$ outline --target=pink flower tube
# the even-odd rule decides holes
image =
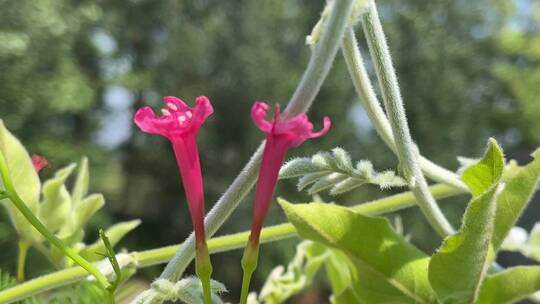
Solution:
[[[242,258],[243,278],[240,304],[246,304],[252,274],[257,266],[260,233],[271,202],[274,191],[277,183],[279,172],[287,152],[290,148],[298,146],[308,139],[320,137],[329,131],[331,123],[328,117],[323,118],[323,128],[318,132],[313,132],[313,125],[308,119],[306,114],[301,114],[292,118],[287,118],[287,116],[281,113],[278,106],[276,106],[274,117],[271,121],[267,121],[266,118],[269,106],[262,102],[255,102],[251,111],[252,120],[266,135],[266,141],[257,181],[251,231],[249,239]]]
[[[204,304],[211,304],[211,293],[210,280],[212,269],[205,237],[204,217],[205,213],[203,184],[197,143],[196,139],[199,128],[214,111],[207,97],[201,96],[196,99],[194,108],[190,108],[179,98],[171,96],[163,97],[166,107],[161,109],[162,115],[158,118],[150,107],[144,107],[135,112],[134,121],[143,132],[154,134],[159,134],[169,139],[172,145],[180,172],[189,207],[196,240],[196,271],[202,283],[204,300]]]
[[[257,182],[252,226],[250,240],[255,243],[259,243],[259,237],[262,226],[270,205],[273,194],[277,183],[279,171],[281,167],[288,149],[298,146],[308,139],[319,137],[327,133],[331,125],[331,121],[328,117],[324,117],[323,122],[323,128],[318,132],[313,132],[313,125],[308,119],[306,114],[299,115],[290,119],[285,119],[278,106],[276,106],[276,111],[272,121],[265,120],[269,106],[262,102],[255,102],[252,108],[251,115],[254,122],[266,135],[266,142]]]
[[[163,97],[166,107],[161,109],[162,117],[157,117],[150,107],[144,107],[138,110],[135,115],[134,120],[137,125],[143,132],[161,135],[169,139],[172,145],[180,172],[190,211],[197,243],[204,242],[205,238],[204,221],[204,201],[203,184],[197,144],[196,141],[197,132],[208,116],[213,113],[213,109],[207,97],[202,96],[197,98],[195,103],[195,107],[191,108],[184,103],[181,99],[171,96]]]

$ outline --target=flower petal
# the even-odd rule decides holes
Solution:
[[[147,107],[140,108],[136,113],[134,117],[134,122],[143,132],[155,134],[162,134],[161,129],[156,123],[158,119],[151,107],[145,106]]]
[[[316,132],[312,132],[309,137],[310,138],[317,138],[322,136],[328,132],[331,126],[331,121],[329,117],[327,116],[326,115],[323,119],[323,127],[320,131]]]
[[[164,102],[169,108],[171,110],[174,112],[178,111],[182,112],[187,111],[192,109],[183,101],[179,98],[174,96],[166,96],[162,98]]]
[[[266,133],[270,133],[272,130],[273,123],[270,122],[266,120],[267,113],[269,108],[268,104],[258,101],[253,104],[251,111],[251,117],[256,126],[261,130]]]
[[[192,122],[193,123],[197,126],[200,126],[213,112],[213,108],[209,100],[206,96],[200,96],[196,98],[195,105],[192,113],[193,117],[191,118]]]

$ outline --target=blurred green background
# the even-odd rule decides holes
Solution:
[[[249,109],[255,99],[285,105],[299,81],[311,52],[304,42],[319,16],[325,1],[297,0],[222,1],[218,0],[0,0],[0,117],[31,152],[45,156],[51,163],[41,177],[51,176],[55,170],[86,155],[90,158],[92,192],[104,192],[108,203],[91,224],[94,231],[117,221],[138,218],[144,222],[119,245],[130,250],[142,250],[181,242],[190,233],[191,225],[178,172],[169,144],[164,138],[143,134],[135,128],[131,120],[134,110],[143,105],[160,106],[162,95],[175,95],[192,104],[197,95],[207,95],[212,101],[216,112],[200,131],[199,142],[204,175],[208,210],[231,182],[264,136],[250,122]],[[377,0],[398,74],[413,136],[425,156],[453,170],[457,168],[456,156],[479,157],[489,136],[496,136],[509,156],[525,163],[540,141],[540,4],[533,0],[434,0]],[[375,133],[353,90],[342,58],[340,53],[309,115],[317,126],[325,114],[333,117],[334,127],[323,140],[312,140],[288,155],[306,155],[340,146],[351,152],[354,159],[369,159],[380,169],[396,168],[396,160]],[[254,286],[257,290],[273,267],[287,262],[293,256],[295,240],[263,246],[260,265]],[[225,282],[236,299],[240,281],[240,250],[214,256],[215,279]],[[433,250],[440,241],[415,209],[402,212],[406,232],[411,234],[413,242],[426,251]],[[16,238],[3,209],[0,222],[0,268],[14,273],[16,254]],[[251,200],[249,196],[221,230],[221,234],[249,229]],[[324,197],[345,204],[352,204],[387,195],[376,188],[366,187],[336,198]],[[310,196],[296,192],[293,180],[279,184],[277,194],[293,201],[309,201]],[[31,252],[28,270],[30,278],[50,269],[37,252]],[[462,197],[443,207],[454,223],[458,223],[466,198]],[[327,298],[322,287],[313,289],[302,296],[308,302]],[[137,278],[148,281],[161,272],[161,266],[139,271]],[[540,210],[536,202],[521,223],[529,229]],[[267,224],[283,221],[284,217],[277,206],[272,206]],[[358,38],[368,58],[364,40],[359,28]]]

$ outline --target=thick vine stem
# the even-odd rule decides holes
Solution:
[[[369,0],[367,10],[361,17],[363,29],[367,40],[369,49],[373,60],[380,86],[386,111],[388,115],[390,125],[395,143],[396,152],[404,173],[405,177],[409,183],[409,187],[416,197],[421,210],[433,228],[442,236],[446,236],[454,233],[454,229],[448,221],[438,206],[434,198],[428,190],[428,185],[420,168],[418,160],[419,154],[417,149],[412,140],[398,83],[396,74],[391,59],[390,53],[374,1]]]
[[[342,52],[346,62],[353,83],[362,104],[376,131],[390,149],[397,155],[396,145],[390,124],[384,112],[373,88],[363,61],[352,26],[346,31],[342,44]],[[468,193],[468,188],[460,179],[458,175],[440,166],[421,156],[418,161],[421,168],[428,177],[435,181],[447,184]]]
[[[4,290],[0,291],[0,303],[12,303],[35,295],[50,290],[68,285],[88,278],[88,272],[80,267],[73,267],[39,277]],[[408,191],[369,202],[361,203],[350,208],[357,213],[368,215],[382,215],[411,207],[416,205],[416,200],[412,192]],[[125,257],[117,259],[124,261],[121,266],[130,265],[139,268],[149,267],[167,262],[182,245],[174,245],[138,252],[129,253],[129,262]],[[218,237],[208,240],[208,249],[211,254],[243,248],[251,232],[247,231]],[[264,228],[261,233],[260,243],[266,243],[294,237],[296,232],[292,224],[285,223]],[[430,186],[430,190],[437,199],[441,199],[462,194],[458,189],[442,184]]]
[[[285,111],[291,117],[307,111],[311,105],[330,69],[339,48],[342,36],[349,22],[354,0],[342,0],[335,3],[327,23],[324,28],[320,40],[315,48],[299,85],[293,95]],[[264,144],[261,144],[255,153],[239,175],[211,210],[205,220],[206,231],[208,236],[212,236],[230,215],[253,186],[255,182]],[[193,234],[185,240],[184,245],[168,264],[160,276],[160,278],[176,281],[180,278],[186,268],[194,257],[194,248],[195,240]],[[143,303],[152,303],[152,299],[145,299]]]

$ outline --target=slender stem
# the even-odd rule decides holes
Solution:
[[[24,281],[25,275],[25,267],[27,254],[30,246],[29,245],[25,240],[21,239],[18,242],[18,249],[17,270],[16,277],[17,281],[22,282]]]
[[[377,73],[385,106],[394,138],[397,155],[410,188],[417,198],[418,204],[421,210],[428,220],[431,225],[442,237],[454,233],[454,229],[448,221],[438,206],[435,200],[428,189],[428,185],[420,168],[418,162],[418,158],[419,154],[412,140],[398,83],[396,74],[391,60],[390,53],[374,1],[370,0],[368,5],[367,12],[363,14],[361,18],[364,31]]]
[[[346,32],[342,44],[342,52],[346,62],[348,70],[360,100],[369,117],[373,124],[376,131],[390,149],[397,155],[396,145],[390,124],[383,110],[374,90],[363,61],[353,29],[349,28]],[[464,192],[468,192],[467,186],[460,180],[459,176],[451,171],[441,167],[420,155],[419,160],[419,164],[424,173],[430,178],[438,182],[444,183],[463,190]]]
[[[311,105],[329,71],[340,45],[341,39],[348,23],[354,0],[342,0],[336,2],[326,25],[322,33],[321,38],[311,57],[300,83],[293,95],[286,109],[287,114],[293,116],[307,111]],[[256,178],[264,144],[261,144],[244,168],[211,210],[205,220],[205,224],[207,235],[212,236],[222,226],[225,221],[236,208],[254,185]],[[184,241],[184,245],[170,261],[159,277],[173,281],[178,280],[194,257],[195,241],[193,233]]]
[[[251,278],[254,272],[257,267],[258,259],[259,247],[259,243],[254,241],[251,234],[247,245],[245,248],[243,257],[241,263],[243,271],[242,287],[241,291],[240,304],[246,304],[249,292]]]
[[[196,255],[196,273],[199,278],[201,282],[203,292],[203,296],[204,304],[212,304],[211,282],[210,284],[212,270],[212,264],[211,264],[207,245],[205,240],[196,246]]]
[[[0,291],[0,303],[12,303],[37,294],[53,289],[68,285],[87,278],[88,274],[85,270],[80,267],[73,267],[67,269],[48,274],[7,289]],[[350,208],[356,212],[367,215],[381,215],[393,212],[414,206],[416,201],[413,193],[409,191],[369,202],[359,204]],[[135,265],[139,268],[149,267],[167,262],[182,245],[173,245],[154,249],[131,253]],[[208,240],[208,246],[209,252],[213,254],[243,248],[245,245],[250,233],[249,231],[242,232],[218,237]],[[288,223],[267,227],[262,230],[260,239],[261,243],[265,243],[277,241],[288,238],[294,237],[296,234],[294,227]],[[437,199],[441,199],[462,194],[462,192],[454,188],[442,184],[438,184],[430,187],[430,190]]]
[[[47,229],[43,223],[35,216],[18,194],[12,182],[7,165],[7,163],[2,152],[0,150],[0,173],[5,188],[5,192],[10,200],[35,229],[43,235],[52,245],[56,247],[65,255],[71,258],[76,263],[93,275],[101,286],[106,290],[110,285],[105,276],[100,272],[89,262],[72,249],[68,247],[59,239]]]

